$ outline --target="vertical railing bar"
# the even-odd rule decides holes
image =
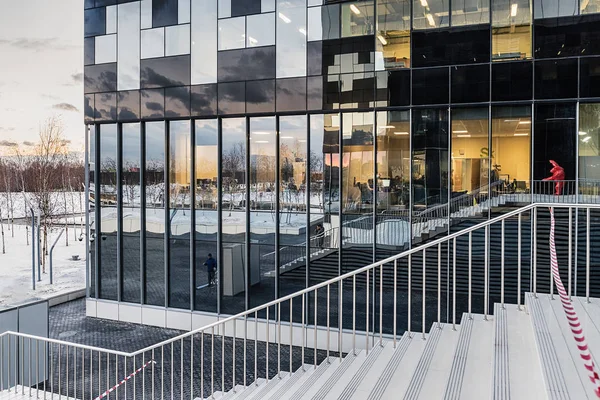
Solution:
[[[366,321],[365,328],[366,350],[366,355],[368,355],[369,351],[369,287],[370,287],[369,283],[370,271],[366,271],[366,297],[365,301],[366,307]]]
[[[102,388],[101,383],[102,385],[101,379],[102,381],[102,376],[101,365],[102,367],[101,360],[101,354],[99,350],[98,353],[98,390],[99,396],[102,392]]]
[[[184,341],[183,337],[180,341],[180,352],[181,350],[180,359],[180,400],[183,400],[183,396],[184,376]],[[142,366],[144,365],[144,361],[142,361]]]
[[[35,352],[36,358],[35,356],[36,362],[36,385],[35,383],[36,389],[36,399],[39,398],[39,385],[40,381],[39,372],[39,341],[37,338],[35,342],[36,344],[36,354]],[[3,359],[1,355],[0,358],[0,363],[3,363]],[[2,390],[2,386],[0,383],[0,391]],[[76,393],[75,392],[74,397],[76,397]],[[76,372],[76,364],[75,366],[75,370]],[[75,372],[75,378],[77,376]],[[76,385],[74,385],[74,388],[76,388]],[[1,347],[0,350],[1,352]],[[75,350],[76,352],[76,347]]]
[[[472,319],[472,232],[469,232],[468,237],[468,311],[469,319]]]
[[[243,352],[243,386],[246,387],[247,385],[247,349],[248,327],[248,317],[247,313],[244,317],[244,336],[243,347],[244,345]],[[235,391],[235,386],[234,389]]]
[[[488,319],[488,308],[489,310],[488,301],[489,301],[488,296],[488,277],[489,255],[489,225],[485,225],[485,241],[484,250],[485,248],[484,254],[485,258],[484,263],[484,320],[487,321]]]
[[[394,260],[393,283],[393,347],[396,348],[397,344],[397,326],[396,328],[397,321],[397,317],[396,312],[397,314],[397,259]]]
[[[338,319],[338,325],[339,323],[338,330],[339,334],[338,337],[339,341],[338,342],[338,352],[340,363],[343,359],[342,355],[343,341],[343,285],[341,279],[339,282],[339,296]]]
[[[61,379],[62,365],[62,361],[61,346],[59,343],[58,348],[58,388],[59,400],[62,396],[62,383]]]
[[[303,292],[302,297],[302,322],[301,320],[302,326],[302,338],[301,359],[301,363],[302,371],[305,372],[305,356],[306,334],[306,322],[307,322],[305,318],[306,317],[305,310],[305,295]]]
[[[535,207],[533,211],[534,212],[533,231],[533,286],[534,298],[537,298],[537,207]]]
[[[456,238],[454,238],[453,241],[453,257],[452,261],[453,265],[453,277],[452,296],[453,296],[452,300],[453,306],[452,304],[453,310],[453,330],[456,330]]]
[[[225,392],[225,370],[224,372],[225,364],[225,324],[219,325],[218,332],[221,336],[221,390],[224,394]],[[214,397],[214,392],[213,395]]]
[[[110,388],[110,363],[109,365],[110,359],[110,355],[108,352],[106,355],[106,379],[107,377],[106,384],[106,389]],[[67,376],[69,371],[68,366],[68,348],[67,351]],[[107,399],[111,398],[110,397],[110,391],[107,395]],[[67,387],[67,392],[68,390],[68,385]],[[68,383],[68,378],[67,381]]]
[[[380,267],[379,292],[380,290],[379,303],[379,343],[382,348],[383,344],[383,263]]]
[[[254,350],[254,376],[255,384],[258,385],[258,366],[257,362],[258,354],[258,326],[257,311],[255,311],[254,316],[255,335]]]
[[[269,340],[270,332],[269,311],[269,307],[267,307],[266,310],[266,364],[265,368],[266,374],[266,382],[269,382]]]
[[[569,217],[568,248],[568,293],[569,299],[571,299],[572,277],[572,207],[569,207],[568,212],[569,210]]]
[[[589,206],[586,210],[586,299],[587,303],[590,303],[590,210]]]
[[[205,337],[204,331],[199,332],[201,336],[200,343],[200,398],[202,399],[206,398],[204,396],[204,335]]]
[[[165,399],[164,398],[164,349],[165,345],[164,345],[162,346],[161,347],[161,400]],[[126,365],[126,357],[125,359],[125,367]]]
[[[517,270],[518,268],[517,275],[518,273],[517,280],[517,300],[518,310],[521,310],[521,277],[522,269],[521,271],[522,265],[521,255],[522,243],[522,232],[521,228],[522,220],[522,216],[521,212],[518,216],[518,234],[517,243],[518,247],[517,252]]]
[[[32,365],[31,345],[31,338],[28,338],[28,354],[29,358],[28,363],[28,371],[29,395],[31,398],[32,392],[32,387],[31,389],[32,384],[31,382],[32,372],[31,363]],[[67,396],[68,394],[68,385],[67,387]],[[68,376],[68,369],[67,371],[67,378]],[[67,364],[68,362],[68,357],[67,359]]]
[[[170,362],[170,381],[171,395],[170,400],[174,400],[174,368],[175,370],[174,363],[174,349],[175,343],[171,341],[170,346],[171,353]],[[135,357],[133,360],[134,365],[133,366],[134,371],[135,369]],[[135,376],[134,374],[134,378],[135,380]]]
[[[422,339],[425,340],[426,322],[426,249],[423,249],[422,262]]]
[[[127,368],[127,361],[128,357],[124,356],[123,355],[124,363],[124,374],[122,375],[126,376],[128,371]],[[125,381],[124,386],[124,396],[126,400],[128,398],[127,394],[128,388],[128,383],[129,382]],[[161,362],[161,365],[164,365],[164,362]],[[94,364],[90,363],[90,367],[92,367],[92,365]],[[162,397],[164,400],[164,395]]]
[[[327,359],[329,359],[330,353],[330,285],[327,285],[326,290],[326,327],[327,336],[326,355]]]
[[[232,349],[232,391],[235,392],[236,382],[236,347],[237,325],[237,319],[235,319],[231,322],[233,322],[233,328]]]
[[[441,243],[439,243],[438,246],[438,258],[437,256],[438,261],[437,282],[437,327],[441,329]]]
[[[24,339],[22,336],[20,341],[21,343],[18,350],[16,351],[20,353],[19,357],[21,360],[21,389],[22,395],[25,395],[25,385],[23,385],[25,379],[24,370],[23,354],[22,354],[24,350]],[[59,370],[59,393],[60,391],[60,368]],[[60,346],[59,348],[59,369],[60,367]],[[15,355],[15,359],[17,357],[16,353]]]
[[[505,221],[504,218],[501,222],[501,305],[502,309],[505,309],[504,292],[505,294],[505,262],[504,258],[505,254]]]
[[[214,338],[214,326],[212,326],[211,329],[211,353],[210,357],[211,361],[211,385],[210,394],[211,398],[214,397]]]
[[[412,272],[412,254],[408,254],[408,301],[407,308],[408,306],[407,320],[408,318],[407,325],[407,330],[409,337],[412,337],[411,330],[411,320],[412,286],[412,276],[411,278]]]
[[[281,380],[281,344],[282,340],[281,335],[281,303],[280,303],[276,305],[277,309],[277,330],[276,334],[277,348],[277,378]]]
[[[353,287],[352,291],[353,295],[353,302],[352,323],[352,339],[353,355],[356,356],[356,275],[353,275]]]
[[[314,291],[314,329],[313,336],[314,334],[313,341],[313,368],[316,369],[317,367],[317,322],[318,324],[317,313],[318,291],[316,288]],[[327,362],[329,365],[330,361],[329,358],[327,358]]]
[[[90,389],[89,396],[90,400],[93,399],[93,352],[94,351],[90,350],[90,363],[89,388]],[[53,363],[51,363],[51,380],[53,376],[53,374],[52,367]],[[51,389],[52,393],[54,392],[52,382],[51,385]],[[52,345],[51,347],[51,352],[52,350]],[[52,355],[51,358],[52,360]],[[52,397],[53,399],[53,394]]]
[[[290,377],[293,373],[293,368],[292,364],[293,364],[292,360],[293,354],[293,302],[291,298],[290,300],[289,311],[290,315],[289,326],[289,373]]]

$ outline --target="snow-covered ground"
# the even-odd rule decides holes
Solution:
[[[22,225],[15,225],[15,234],[14,239],[8,225],[4,225],[6,253],[2,254],[2,244],[0,236],[0,309],[8,307],[28,300],[48,298],[71,291],[85,288],[85,262],[86,258],[85,241],[74,240],[71,227],[69,231],[69,246],[65,247],[65,235],[63,235],[54,249],[53,274],[54,285],[49,284],[49,262],[46,268],[46,274],[42,274],[41,282],[37,282],[37,264],[36,268],[36,291],[32,290],[31,249],[31,245],[27,246],[26,227]],[[60,230],[55,228],[49,238],[49,246],[53,244]],[[79,255],[80,261],[71,260],[72,255]],[[79,227],[76,232],[79,234]]]
[[[33,196],[31,193],[25,193],[15,192],[11,194],[0,192],[0,216],[5,219],[10,218],[9,210],[12,201],[13,213],[15,219],[30,216],[30,212],[26,205],[27,202],[32,202]],[[61,215],[75,213],[80,213],[85,211],[85,194],[82,192],[54,192],[52,195],[52,201],[54,205],[54,214]]]

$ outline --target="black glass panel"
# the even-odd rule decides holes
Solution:
[[[572,98],[577,97],[577,78],[578,72],[577,59],[567,59],[563,60],[555,60],[539,61],[535,62],[535,99],[551,99]]]
[[[95,8],[93,9],[89,9],[84,11],[84,32],[86,37],[100,35],[104,35],[106,31],[106,8]]]
[[[95,0],[95,5],[96,7],[107,6],[117,4],[117,0]],[[122,2],[124,1],[119,1]]]
[[[84,3],[84,8],[86,9],[95,7],[94,6],[94,0],[85,0]]]
[[[323,59],[322,61],[323,53],[323,42],[319,41],[315,42],[309,42],[307,46],[308,68],[308,75],[322,75],[322,67]]]
[[[306,83],[306,78],[291,78],[289,79],[285,79],[277,80],[277,87],[276,91],[277,95],[277,111],[299,111],[306,110],[306,96],[307,92]]]
[[[533,179],[537,181],[550,176],[550,170],[552,167],[549,160],[553,160],[565,169],[565,180],[571,180],[575,178],[576,144],[577,139],[576,126],[576,105],[573,103],[563,103],[561,104],[536,104],[535,108],[534,145],[533,153],[534,155],[534,174]]]
[[[152,90],[140,90],[141,106],[141,110],[142,118],[164,118],[165,115],[164,106],[165,101],[164,96],[164,89],[156,89]]]
[[[158,27],[174,25],[178,25],[178,0],[152,0],[152,21],[153,27]]]
[[[95,38],[85,38],[84,41],[84,64],[87,65],[93,65],[95,62]]]
[[[307,110],[323,110],[323,79],[320,75],[315,77],[307,77]]]
[[[533,62],[516,62],[496,63],[492,64],[492,101],[523,100],[528,100],[532,99],[533,89]]]
[[[95,117],[94,102],[94,94],[84,95],[84,122],[88,123],[93,121]]]
[[[257,14],[261,13],[261,0],[231,0],[231,16],[233,17],[240,16],[244,15]]]
[[[451,30],[446,29],[431,31],[426,30],[422,31],[414,31],[412,35],[413,51],[412,59],[413,67],[435,66],[453,64],[462,64],[488,62],[490,58],[490,30],[489,25],[478,25],[476,26],[462,27],[458,30],[455,28]]]
[[[267,80],[265,81],[252,81],[246,82],[246,109],[248,113],[256,113],[271,112],[275,111],[275,80]]]
[[[234,82],[232,83],[222,83],[218,85],[218,110],[219,114],[241,114],[245,112],[245,82]]]
[[[364,77],[368,74],[359,73],[360,74],[344,74],[340,76],[341,83],[340,104],[350,104],[353,106],[360,108],[364,108],[369,107],[369,103],[374,100],[375,88],[375,81],[374,74],[369,74],[372,76]]]
[[[122,91],[118,93],[118,110],[118,121],[125,121],[140,120],[140,91]]]
[[[483,64],[485,65],[463,66],[451,67],[451,101],[454,103],[485,102],[489,101],[489,77],[490,75],[489,64]]]
[[[416,105],[433,104],[443,104],[448,103],[449,97],[449,86],[448,88],[449,73],[448,68],[445,67],[441,68],[419,69],[414,69],[412,73],[412,103]]]
[[[95,66],[86,66],[84,69],[84,93],[90,93],[116,91],[117,89],[117,66],[115,62],[110,64],[106,64]]]
[[[217,84],[208,84],[204,85],[192,86],[191,91],[191,116],[210,116],[217,115]]]
[[[250,80],[271,79],[275,79],[275,46],[253,48],[218,52],[218,81],[221,82],[233,81]]]
[[[600,14],[582,16],[544,19],[535,20],[534,38],[535,50],[534,54],[536,58],[545,58],[564,57],[584,55],[593,55],[600,54]]]
[[[190,87],[177,87],[175,88],[169,88],[165,89],[165,117],[183,117],[190,116]]]
[[[398,71],[385,71],[377,73],[377,85],[376,100],[385,102],[390,106],[402,106],[410,104],[410,83],[411,75],[410,70],[402,70]]]
[[[339,109],[340,97],[340,91],[341,83],[338,76],[334,75],[330,75],[323,78],[323,84],[324,98],[323,110]]]
[[[580,59],[580,90],[579,97],[600,97],[600,57],[596,58],[584,58]]]
[[[147,88],[169,87],[178,86],[185,86],[190,85],[191,74],[190,55],[185,56],[179,56],[175,57],[141,60],[141,88]]]
[[[117,98],[116,93],[103,93],[95,95],[95,121],[116,121],[117,117]]]

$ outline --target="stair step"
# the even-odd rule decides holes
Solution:
[[[282,371],[279,373],[279,377],[277,376],[272,377],[266,385],[264,385],[256,390],[249,396],[246,397],[246,399],[251,400],[260,400],[266,397],[267,395],[275,390],[289,380],[290,376],[289,372]]]
[[[257,390],[259,390],[264,386],[265,386],[267,382],[265,378],[260,378],[248,386],[243,390],[237,393],[232,397],[231,397],[227,399],[235,400],[239,400],[248,398],[251,394]]]
[[[473,319],[466,313],[464,313],[461,320],[459,337],[452,364],[452,368],[445,391],[444,400],[451,400],[460,398],[463,381],[465,375],[465,371],[473,329]]]
[[[416,368],[404,398],[406,400],[429,399],[438,399],[442,397],[444,392],[444,385],[439,382],[446,382],[449,375],[454,353],[459,336],[460,328],[458,325],[456,331],[452,330],[452,325],[446,324],[441,324],[438,328],[437,323],[434,323],[430,331],[430,335],[427,339],[426,347]]]
[[[321,374],[325,370],[332,365],[326,362],[324,362],[315,369],[314,369],[313,365],[305,365],[304,370],[301,368],[296,371],[293,376],[263,399],[266,400],[271,399],[275,400],[287,398],[289,397],[289,393],[293,388],[302,386],[306,381],[310,379],[316,374]]]
[[[409,333],[405,332],[401,339],[397,342],[395,351],[392,357],[385,367],[385,368],[379,376],[374,386],[368,396],[367,400],[377,400],[382,398],[388,386],[392,381],[394,375],[402,362],[404,368],[408,363],[405,358],[412,341]]]

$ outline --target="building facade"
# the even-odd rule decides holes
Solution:
[[[355,1],[299,0],[85,0],[85,121],[87,129],[91,237],[88,264],[88,314],[179,327],[153,319],[154,312],[233,314],[400,252],[433,237],[460,228],[458,220],[488,218],[490,210],[475,207],[499,193],[510,193],[517,204],[554,191],[541,180],[549,175],[551,158],[564,168],[566,181],[561,194],[575,201],[595,195],[600,172],[600,6],[599,0],[377,0]],[[214,277],[210,256],[217,261]]]

